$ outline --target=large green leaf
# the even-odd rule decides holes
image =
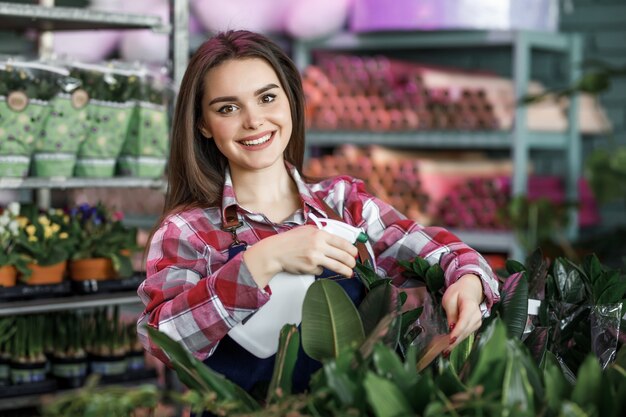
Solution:
[[[585,283],[580,270],[567,259],[560,258],[555,261],[553,268],[553,273],[559,295],[560,300],[568,303],[577,304],[589,297],[590,293],[586,288]]]
[[[414,411],[401,390],[392,382],[384,378],[378,376],[372,372],[368,372],[363,382],[366,392],[368,401],[372,408],[376,417],[398,417],[414,415]]]
[[[326,385],[336,397],[344,407],[349,407],[355,404],[358,396],[358,392],[360,388],[358,382],[352,379],[350,374],[340,367],[338,367],[336,362],[331,360],[324,364],[323,369]]]
[[[298,332],[297,327],[291,324],[286,324],[281,330],[279,338],[279,347],[276,356],[272,378],[268,391],[266,403],[271,403],[287,395],[291,395],[292,385],[293,373],[297,359],[300,343],[300,336]]]
[[[532,331],[524,341],[525,346],[528,348],[536,364],[541,367],[544,361],[550,335],[550,327],[535,327]]]
[[[191,389],[194,389],[206,394],[213,392],[217,395],[217,401],[236,401],[242,410],[249,411],[255,410],[260,408],[259,404],[242,389],[238,386],[227,379],[222,375],[213,371],[205,365],[199,360],[195,358],[177,342],[165,334],[151,327],[147,327],[150,338],[169,356],[173,366],[177,373],[181,382]]]
[[[451,352],[449,358],[449,362],[453,370],[458,374],[460,373],[462,368],[469,356],[472,350],[474,343],[475,337],[474,333],[472,333],[457,345]]]
[[[397,291],[394,292],[394,287],[388,283],[384,285],[378,285],[369,291],[359,306],[358,309],[363,325],[365,335],[369,335],[374,329],[379,321],[385,316],[393,311],[398,309],[397,302]]]
[[[382,377],[389,379],[395,383],[404,392],[408,392],[412,385],[416,383],[418,378],[418,374],[413,369],[408,371],[404,368],[403,364],[397,354],[387,346],[378,343],[374,348],[373,357],[372,355],[373,361],[377,374]]]
[[[548,351],[543,366],[543,374],[545,389],[545,401],[549,409],[556,413],[561,407],[563,401],[569,397],[573,387],[565,378],[561,370],[561,367],[557,359],[552,353]]]
[[[337,357],[340,351],[351,346],[360,345],[364,339],[363,325],[356,308],[341,286],[332,280],[322,279],[314,282],[309,288],[304,300],[301,326],[302,332],[302,345],[305,352],[312,358],[320,361]]]
[[[532,415],[535,411],[534,402],[534,391],[529,381],[528,370],[525,366],[522,366],[522,360],[523,352],[513,343],[508,342],[515,342],[511,340],[507,341],[507,356],[506,365],[502,387],[502,404],[507,408],[516,409]]]
[[[467,385],[471,386],[484,385],[486,394],[490,394],[500,391],[507,358],[506,343],[506,328],[500,319],[496,319],[489,325],[481,335],[476,346],[469,359],[470,364],[466,371],[470,373],[466,380]],[[461,380],[465,380],[463,376],[466,370],[464,370]]]
[[[528,315],[528,284],[525,272],[512,275],[506,279],[501,291],[501,307],[502,317],[506,326],[509,336],[515,338],[520,338],[525,328]]]
[[[591,408],[597,409],[598,402],[600,397],[600,393],[603,388],[601,385],[602,377],[602,371],[597,359],[594,355],[589,354],[582,364],[577,375],[577,380],[572,395],[571,399],[583,409],[588,410]]]

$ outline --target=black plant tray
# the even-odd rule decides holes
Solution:
[[[73,293],[84,294],[101,293],[121,291],[136,290],[141,282],[145,279],[144,275],[139,273],[129,278],[119,279],[114,279],[95,281],[97,280],[75,281],[71,281],[71,285]]]
[[[142,369],[134,370],[131,372],[125,372],[124,374],[116,375],[102,375],[100,379],[100,384],[119,384],[128,383],[157,378],[157,371],[151,368]]]
[[[70,281],[64,281],[58,284],[42,285],[31,285],[21,284],[11,287],[0,287],[0,300],[6,301],[36,298],[48,298],[56,296],[64,296],[70,294],[72,290]]]
[[[4,386],[0,388],[0,398],[14,397],[19,396],[40,394],[52,392],[57,389],[57,384],[55,379],[47,379],[43,381],[23,384]]]

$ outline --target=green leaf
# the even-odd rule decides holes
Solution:
[[[355,268],[357,273],[357,277],[361,280],[367,290],[370,290],[372,286],[375,282],[379,280],[380,278],[372,268],[368,263],[368,265],[357,263]]]
[[[336,362],[331,360],[323,365],[324,375],[326,379],[326,386],[334,393],[341,403],[343,407],[349,407],[355,405],[358,394],[359,386],[351,377],[347,372],[339,367]]]
[[[369,335],[383,317],[390,313],[397,308],[397,300],[396,296],[397,292],[394,292],[394,287],[389,283],[375,287],[369,291],[359,306],[358,309],[363,325],[365,335]]]
[[[449,358],[449,362],[452,368],[457,374],[460,373],[462,368],[469,356],[472,350],[474,342],[475,336],[473,332],[466,338],[462,340],[451,352]]]
[[[572,395],[571,400],[584,409],[589,409],[590,406],[597,408],[600,392],[603,388],[601,385],[602,375],[602,371],[597,358],[590,353],[585,359],[581,366],[577,375],[577,380]]]
[[[529,298],[544,300],[545,297],[546,281],[549,268],[549,262],[545,259],[541,250],[537,249],[530,255],[529,255],[526,261],[527,269],[527,276],[529,288]]]
[[[568,401],[566,401],[561,405],[561,409],[558,417],[592,417],[582,409],[576,404]]]
[[[496,319],[485,329],[481,335],[475,348],[470,356],[470,360],[469,376],[466,383],[470,386],[485,385],[486,395],[497,390],[501,389],[501,382],[504,375],[504,366],[506,362],[507,353],[506,348],[506,328],[501,320]]]
[[[297,359],[300,343],[300,336],[298,332],[297,327],[291,324],[287,324],[281,329],[279,343],[279,347],[276,356],[272,378],[267,395],[266,403],[272,403],[285,396],[291,394],[293,373]]]
[[[548,343],[550,335],[550,327],[535,327],[532,331],[524,341],[524,345],[528,348],[535,362],[540,366],[543,364],[544,360],[547,350]]]
[[[428,289],[432,293],[436,293],[444,287],[445,281],[445,275],[443,270],[438,264],[434,264],[427,270],[426,277],[426,281]]]
[[[507,272],[512,275],[513,274],[526,271],[526,267],[521,263],[515,260],[509,259],[508,259],[505,264]]]
[[[388,343],[395,347],[397,343],[397,337],[399,334],[400,325],[397,312],[394,312],[382,318],[373,330],[361,345],[359,351],[362,357],[366,358],[370,356],[376,344],[381,342],[385,342],[393,336],[396,337],[395,343]]]
[[[528,371],[523,365],[521,360],[523,352],[516,348],[514,343],[508,343],[516,341],[510,339],[507,343],[507,356],[506,365],[502,387],[502,403],[506,408],[517,409],[530,414],[535,414],[535,410],[533,398],[533,390],[529,381],[528,375]]]
[[[365,377],[364,381],[364,385],[366,392],[368,401],[377,417],[399,417],[403,416],[414,415],[412,408],[400,389],[390,381],[384,378],[378,376],[372,372],[368,372]]]
[[[461,381],[457,373],[452,366],[451,362],[441,358],[438,362],[438,374],[435,380],[435,383],[444,394],[449,397],[460,392],[466,392],[468,389]]]
[[[501,292],[501,296],[500,307],[503,319],[510,337],[519,339],[523,333],[526,325],[528,314],[528,283],[526,277],[526,272],[514,274],[507,278],[503,285]]]
[[[626,280],[610,284],[606,287],[602,293],[598,295],[595,304],[598,305],[616,304],[622,301],[626,292]]]
[[[394,382],[403,392],[407,392],[413,384],[417,381],[418,375],[414,370],[406,370],[397,354],[387,346],[378,343],[374,348],[373,357],[372,355],[373,361],[377,374]]]
[[[572,386],[564,377],[559,363],[554,354],[548,351],[544,362],[543,373],[545,392],[545,401],[549,409],[556,413],[560,409],[564,400],[568,398],[572,390]]]
[[[302,345],[304,350],[310,357],[319,361],[337,357],[340,351],[354,345],[360,345],[364,339],[364,332],[362,323],[357,310],[353,303],[339,284],[330,280],[322,279],[314,282],[309,288],[304,300],[301,326],[302,332]]]
[[[585,284],[579,270],[569,261],[567,259],[559,258],[554,262],[553,273],[557,288],[561,300],[572,304],[576,304],[582,302],[587,296]]]

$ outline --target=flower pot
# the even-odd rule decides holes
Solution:
[[[90,355],[90,362],[91,372],[105,376],[110,375],[119,375],[124,374],[127,370],[127,361],[125,355],[113,356]]]
[[[13,287],[16,283],[17,271],[15,267],[11,265],[6,266],[0,266],[0,286],[5,287]]]
[[[44,381],[46,379],[47,367],[47,362],[43,361],[44,362],[28,363],[24,363],[12,362],[10,365],[10,372],[11,382],[14,384],[26,384]]]
[[[25,283],[29,285],[44,285],[57,284],[62,282],[67,265],[66,260],[53,265],[42,266],[35,264],[28,264],[28,267],[32,272],[31,276],[24,279]]]
[[[70,278],[75,281],[96,280],[106,280],[114,277],[115,273],[111,259],[107,258],[93,258],[91,259],[71,260],[69,266]]]
[[[88,367],[87,357],[62,358],[53,356],[51,360],[51,373],[57,380],[61,388],[76,388],[81,387],[84,383],[87,375]]]

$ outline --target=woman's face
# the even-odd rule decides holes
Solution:
[[[265,60],[258,58],[228,60],[210,70],[205,76],[205,88],[202,100],[202,117],[200,129],[204,136],[213,140],[218,148],[227,159],[232,170],[255,171],[262,170],[277,164],[283,165],[283,153],[291,137],[292,125],[290,105],[285,91],[272,67]]]

